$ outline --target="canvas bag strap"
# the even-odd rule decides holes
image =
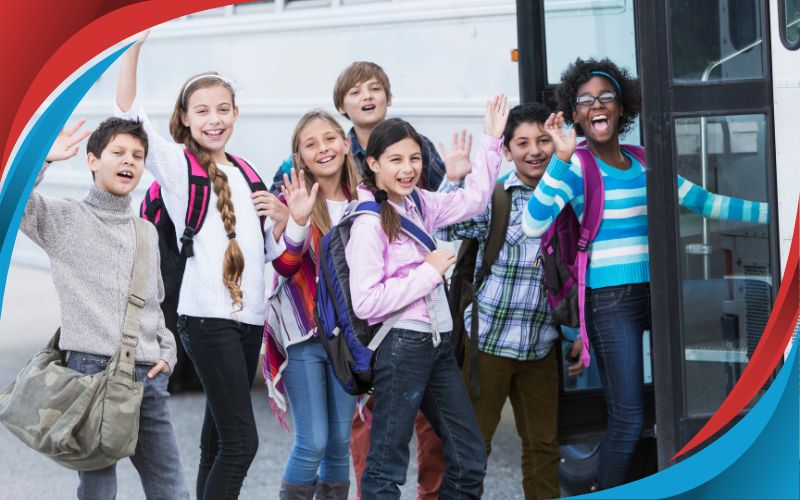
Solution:
[[[604,188],[599,167],[591,151],[584,147],[579,147],[575,153],[580,160],[582,169],[584,194],[584,209],[576,258],[578,266],[578,300],[580,335],[583,347],[581,358],[584,367],[588,367],[590,363],[589,342],[585,319],[586,272],[588,265],[588,247],[598,232],[604,208]]]
[[[138,218],[133,218],[136,236],[135,255],[130,290],[124,319],[121,345],[119,351],[118,369],[124,373],[133,376],[135,365],[135,354],[138,343],[140,331],[139,315],[145,304],[144,295],[145,286],[149,268],[150,249],[147,242],[146,226],[147,222]]]

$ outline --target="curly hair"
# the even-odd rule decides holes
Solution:
[[[638,78],[632,77],[626,69],[619,67],[607,58],[599,60],[577,58],[561,75],[561,82],[555,92],[557,104],[557,111],[563,112],[565,122],[574,126],[577,134],[583,137],[584,133],[579,124],[575,123],[572,116],[574,109],[574,100],[577,96],[578,88],[595,76],[603,76],[594,74],[592,72],[600,71],[610,75],[618,82],[621,89],[621,96],[618,96],[618,102],[622,105],[623,112],[619,122],[619,135],[623,135],[630,130],[641,109],[641,90]]]

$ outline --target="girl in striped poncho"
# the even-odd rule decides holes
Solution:
[[[358,176],[345,132],[334,118],[324,111],[317,110],[305,114],[296,126],[292,141],[294,168],[291,180],[285,176],[281,199],[288,203],[291,216],[284,235],[285,251],[272,262],[276,272],[276,287],[271,298],[265,340],[264,372],[273,410],[281,420],[286,408],[286,396],[291,406],[295,430],[295,443],[285,468],[280,498],[312,498],[316,491],[317,498],[346,499],[349,487],[349,447],[351,423],[356,399],[344,391],[334,376],[323,347],[316,336],[313,312],[316,289],[316,253],[321,239],[340,219],[355,194]]]

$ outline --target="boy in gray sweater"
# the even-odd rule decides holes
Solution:
[[[89,193],[82,201],[46,198],[34,190],[27,204],[20,229],[48,254],[60,304],[61,316],[60,348],[68,353],[68,367],[86,374],[100,373],[120,346],[126,309],[130,290],[136,243],[130,194],[137,185],[143,172],[148,143],[147,136],[141,122],[109,117],[90,136],[87,146],[87,159],[94,181]],[[165,326],[160,304],[164,294],[156,229],[150,224],[147,231],[150,253],[149,272],[145,287],[144,306],[139,315],[140,331],[136,354],[136,378],[146,382],[140,411],[139,434],[136,450],[131,460],[139,473],[146,497],[164,499],[189,498],[167,405],[167,385],[170,372],[176,361],[176,348],[173,336]],[[116,498],[116,466],[79,474],[78,499]],[[45,165],[36,182],[37,187],[51,162],[65,160],[77,154],[79,142],[89,135],[89,131],[78,132],[85,120],[61,132],[47,156]]]

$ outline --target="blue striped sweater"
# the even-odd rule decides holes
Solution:
[[[587,274],[587,286],[593,288],[649,282],[649,266],[646,188],[646,174],[643,165],[626,153],[632,162],[629,170],[618,170],[595,157],[603,179],[605,194],[605,205],[601,224],[596,237],[589,247],[590,262]],[[542,236],[566,203],[570,203],[578,218],[582,219],[584,198],[582,173],[578,157],[574,155],[570,164],[553,155],[545,173],[529,201],[523,220],[523,229],[528,236]],[[768,223],[768,203],[754,202],[713,194],[678,175],[678,193],[680,205],[708,218]]]

